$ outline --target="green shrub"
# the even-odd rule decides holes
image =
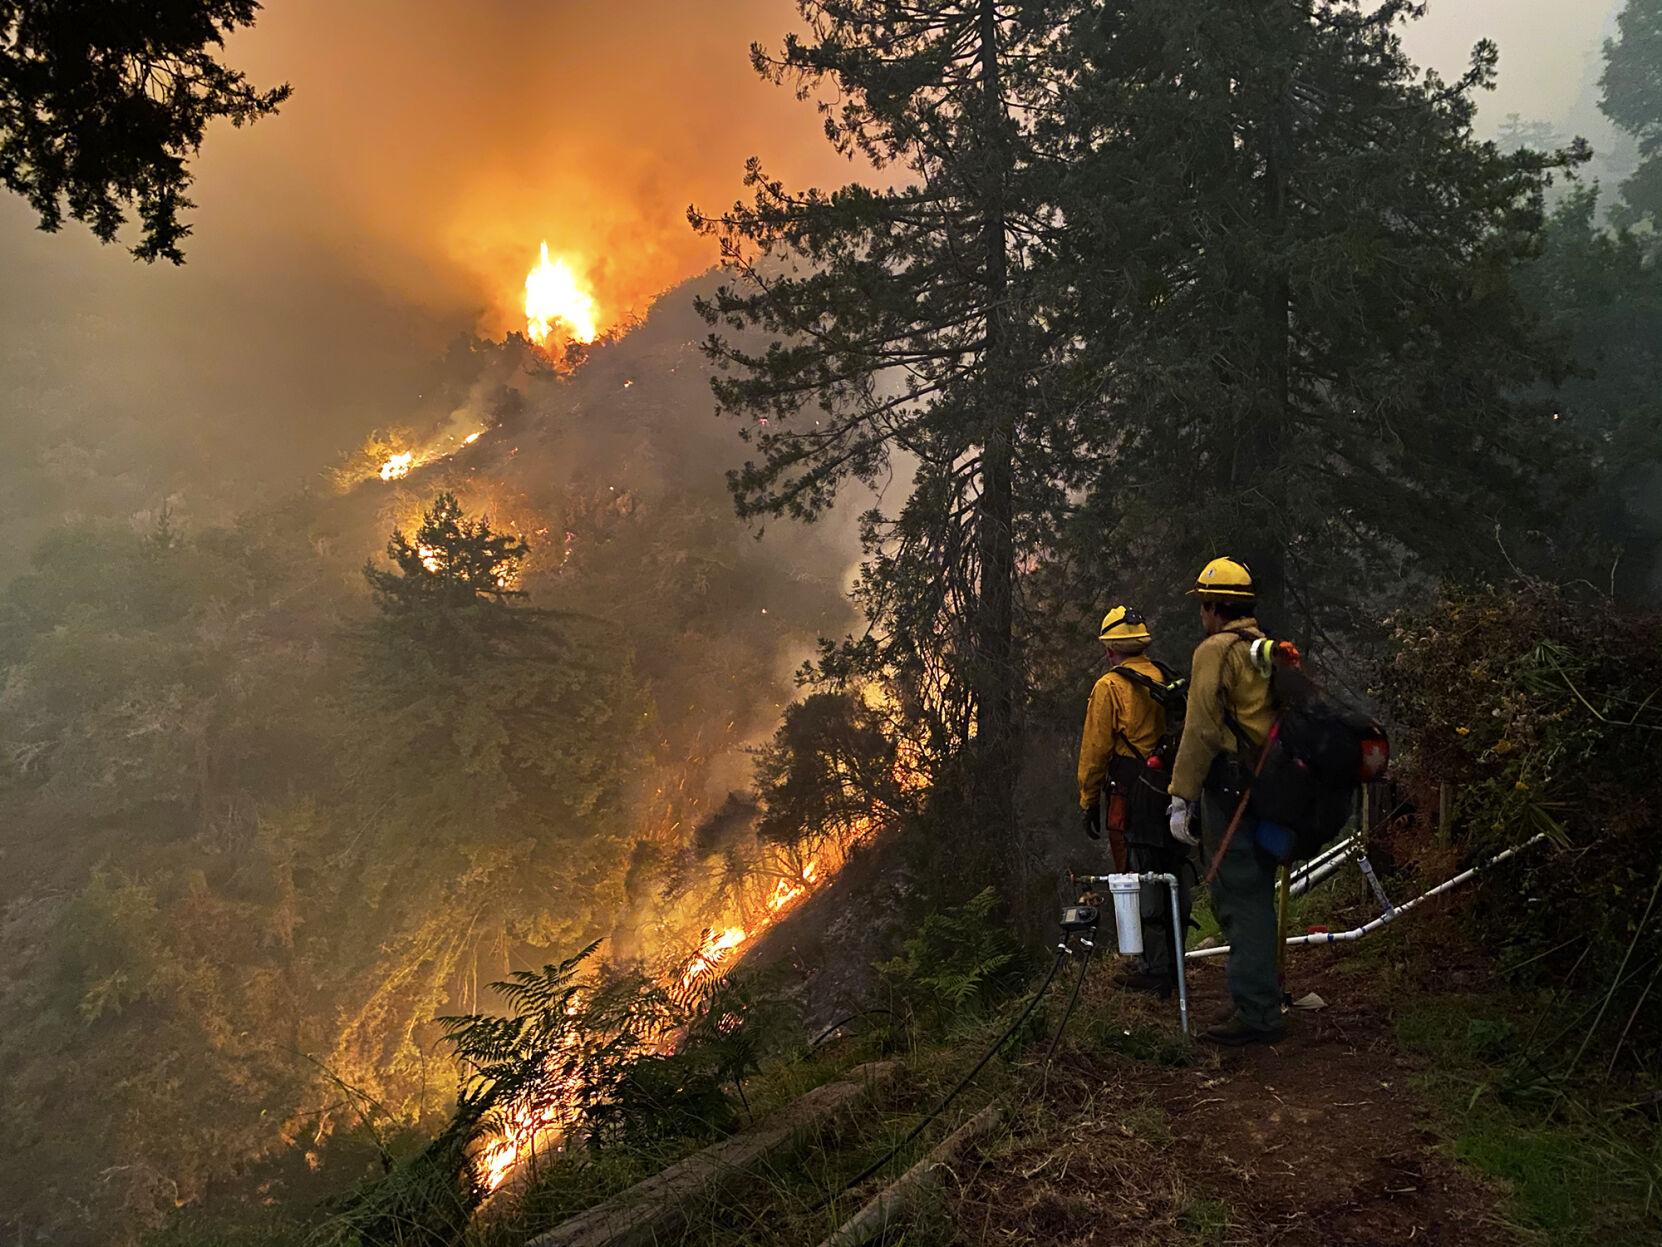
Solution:
[[[773,984],[749,976],[717,980],[678,1021],[679,1033],[671,1049],[638,1053],[618,1066],[604,1094],[587,1107],[584,1124],[591,1147],[620,1142],[635,1146],[667,1138],[703,1138],[728,1133],[740,1124],[740,1108],[748,1109],[744,1086],[746,1078],[760,1070],[763,1058],[801,1037],[800,1017]]]
[[[744,1079],[758,1069],[763,1056],[800,1030],[790,1009],[769,985],[718,978],[675,992],[642,970],[591,967],[596,943],[571,958],[491,985],[508,1006],[506,1013],[478,1013],[440,1019],[465,1074],[452,1121],[422,1152],[347,1197],[315,1237],[315,1247],[423,1247],[454,1242],[491,1187],[480,1160],[485,1142],[517,1121],[543,1121],[551,1134],[599,1152],[727,1133],[740,1122]]]
[[[1650,990],[1662,969],[1662,845],[1656,777],[1662,754],[1662,616],[1625,612],[1603,599],[1581,600],[1561,588],[1526,580],[1500,589],[1446,594],[1429,608],[1397,617],[1379,691],[1406,744],[1397,770],[1429,822],[1442,784],[1454,795],[1454,836],[1472,855],[1487,854],[1546,831],[1553,843],[1508,862],[1505,885],[1490,888],[1479,915],[1485,938],[1497,943],[1520,984],[1561,990],[1568,1005],[1560,1035],[1580,1056],[1594,1040],[1616,1057],[1654,1049],[1662,1034],[1662,992]]]
[[[915,935],[904,942],[902,955],[877,967],[879,978],[898,1014],[935,1028],[979,1015],[1022,983],[1030,962],[1000,911],[1000,898],[990,887],[961,905],[926,916]]]

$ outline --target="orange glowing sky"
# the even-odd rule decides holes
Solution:
[[[374,429],[403,423],[444,347],[460,333],[524,330],[524,280],[543,240],[585,274],[608,328],[716,257],[684,220],[688,203],[724,206],[740,193],[745,159],[756,153],[791,181],[844,182],[851,169],[825,147],[813,109],[756,78],[747,60],[751,40],[778,43],[796,16],[791,0],[607,3],[584,0],[276,0],[231,41],[226,58],[264,86],[287,80],[295,93],[279,114],[244,130],[215,126],[197,162],[185,267],[137,265],[121,247],[100,247],[79,224],[45,236],[16,197],[0,197],[0,527],[13,526],[24,548],[45,525],[72,514],[129,514],[177,493],[187,515],[219,515],[292,490]]]
[[[320,233],[373,278],[420,305],[447,308],[470,299],[486,332],[517,326],[513,298],[542,238],[588,277],[607,315],[640,308],[655,292],[712,262],[711,249],[684,224],[685,205],[720,206],[735,197],[744,160],[756,153],[790,183],[844,181],[852,170],[825,147],[813,109],[758,79],[747,62],[750,41],[775,45],[797,16],[790,0],[285,0],[268,5],[255,29],[234,43],[231,57],[262,81],[290,80],[296,93],[279,118],[241,134],[219,133],[202,163],[202,224],[215,224],[229,207],[223,189],[246,205],[252,196],[273,219]],[[1503,82],[1487,111],[1556,116],[1574,103],[1600,32],[1598,14],[1551,0],[1461,0],[1436,4],[1409,36],[1413,53],[1448,74],[1458,72],[1472,43],[1487,33],[1503,43]]]
[[[296,91],[279,118],[242,134],[217,136],[203,164],[204,218],[211,190],[221,181],[258,200],[278,219],[303,224],[382,284],[420,305],[447,308],[470,301],[485,332],[521,326],[516,297],[541,239],[587,276],[607,318],[642,308],[654,293],[713,261],[710,245],[692,235],[683,216],[689,202],[721,206],[737,195],[745,158],[759,152],[791,179],[844,180],[850,167],[826,149],[813,110],[756,78],[747,61],[750,40],[779,41],[795,11],[781,0],[649,0],[633,3],[419,0],[286,0],[268,6],[255,29],[234,43],[231,56],[261,81],[290,80]]]
[[[253,29],[233,38],[227,58],[264,86],[287,80],[295,93],[279,114],[248,129],[214,128],[198,161],[186,267],[136,265],[121,247],[99,247],[79,224],[45,236],[16,197],[0,196],[0,527],[23,518],[37,526],[73,512],[123,514],[174,492],[244,505],[251,489],[281,494],[374,428],[397,423],[421,391],[432,360],[457,333],[523,329],[523,283],[542,239],[584,275],[600,305],[603,329],[644,308],[655,293],[714,262],[713,247],[686,226],[687,204],[719,209],[739,194],[745,160],[755,154],[790,185],[835,185],[860,174],[826,146],[813,107],[758,79],[747,61],[752,40],[775,46],[798,18],[792,0],[271,0]],[[1502,85],[1483,107],[1492,124],[1511,110],[1550,118],[1589,98],[1599,37],[1616,0],[1441,0],[1408,44],[1418,58],[1457,73],[1474,38],[1491,33],[1502,43]]]

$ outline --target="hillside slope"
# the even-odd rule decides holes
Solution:
[[[66,1242],[126,1240],[211,1196],[312,1199],[375,1167],[379,1134],[424,1127],[449,1111],[454,1072],[437,1053],[435,1017],[481,1004],[490,981],[609,936],[615,954],[690,951],[750,884],[745,846],[701,846],[694,832],[750,774],[748,747],[770,735],[814,638],[849,626],[842,579],[853,557],[846,530],[778,531],[761,540],[734,518],[722,473],[740,457],[734,427],[714,418],[692,295],[708,277],[666,293],[642,322],[597,345],[570,376],[550,371],[522,341],[460,343],[436,370],[443,384],[411,401],[417,427],[396,432],[415,464],[389,481],[358,451],[325,481],[224,528],[195,528],[161,510],[137,526],[65,524],[36,550],[30,571],[0,589],[0,1005],[17,1021],[0,1040],[7,1081],[0,1132],[31,1163],[0,1174],[7,1230]],[[520,586],[557,632],[565,659],[514,669],[512,656],[460,681],[423,678],[382,641],[363,569],[442,492],[531,546]]]

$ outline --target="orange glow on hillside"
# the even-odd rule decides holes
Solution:
[[[756,863],[729,913],[738,920],[729,925],[704,929],[695,948],[682,959],[662,968],[659,982],[673,994],[695,1000],[729,974],[762,934],[839,874],[855,847],[879,833],[880,822],[870,815],[850,821],[839,833],[775,851]],[[539,1145],[558,1147],[572,1114],[564,1100],[565,1086],[562,1082],[552,1104],[510,1119],[480,1150],[478,1162],[488,1188],[495,1191]],[[894,769],[895,782],[905,791],[918,791],[929,786],[924,749],[915,741],[903,741]],[[891,699],[882,688],[870,687],[864,690],[868,707],[889,708]],[[679,1035],[670,1031],[651,1038],[663,1051],[672,1051]],[[722,1018],[721,1026],[737,1025],[738,1019]]]
[[[720,979],[736,960],[735,951],[762,933],[823,882],[819,859],[811,860],[796,874],[778,879],[749,927],[737,925],[704,931],[699,945],[672,974],[682,991],[700,991]],[[557,1146],[569,1119],[563,1095],[556,1095],[553,1102],[537,1111],[517,1111],[483,1146],[475,1163],[487,1188],[495,1191],[525,1158],[542,1146]],[[665,1050],[672,1048],[677,1036],[671,1033],[655,1037]]]

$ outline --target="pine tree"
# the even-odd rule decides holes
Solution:
[[[756,790],[766,809],[756,828],[760,838],[786,844],[830,842],[845,851],[860,837],[891,826],[916,810],[907,758],[891,717],[867,704],[859,694],[821,692],[788,707],[771,743],[757,751]]]
[[[1643,230],[1602,227],[1598,188],[1584,187],[1565,197],[1551,216],[1545,254],[1522,270],[1519,283],[1532,304],[1569,344],[1579,367],[1554,398],[1565,423],[1585,441],[1596,484],[1574,499],[1555,534],[1565,555],[1560,579],[1590,581],[1610,595],[1649,604],[1662,584],[1662,516],[1654,502],[1662,493],[1662,269]]]
[[[1618,37],[1605,43],[1606,66],[1601,81],[1601,109],[1610,119],[1638,140],[1641,164],[1621,189],[1632,221],[1647,220],[1662,230],[1662,0],[1629,0],[1618,18]]]
[[[1010,0],[965,0],[917,5],[888,0],[801,0],[808,36],[790,39],[777,57],[752,49],[758,71],[802,94],[828,86],[837,103],[821,105],[830,142],[888,172],[891,186],[791,193],[752,162],[746,179],[755,196],[719,219],[691,211],[694,227],[720,238],[723,258],[739,278],[701,308],[715,326],[707,350],[726,370],[714,386],[722,410],[754,419],[745,431],[758,456],[730,477],[740,515],[816,519],[852,480],[877,489],[894,476],[911,477],[906,500],[893,515],[874,507],[862,524],[868,556],[857,592],[869,624],[868,635],[827,656],[822,675],[887,671],[922,691],[937,737],[955,750],[974,740],[970,773],[985,820],[978,833],[992,854],[1014,849],[1013,773],[1021,683],[1014,639],[1016,562],[1029,543],[1030,497],[1053,489],[1037,395],[1051,347],[1036,318],[1038,240],[1047,228],[1046,166],[1031,148],[1032,117],[1048,106],[1050,37],[1066,5]]]
[[[1472,137],[1473,94],[1494,79],[1496,49],[1479,44],[1467,74],[1452,84],[1416,70],[1401,48],[1400,27],[1420,10],[1407,0],[1365,5],[1352,0],[1195,5],[1184,0],[1129,0],[1100,6],[1101,21],[1075,28],[1074,90],[1058,141],[1071,145],[1065,253],[1078,275],[1077,332],[1089,349],[1079,373],[1092,406],[1087,439],[1101,454],[1075,542],[1104,580],[1153,549],[1175,564],[1171,588],[1209,556],[1228,552],[1251,562],[1271,613],[1290,605],[1315,620],[1326,601],[1371,607],[1406,578],[1472,568],[1501,555],[1493,533],[1540,520],[1541,482],[1555,462],[1551,411],[1517,399],[1560,367],[1510,280],[1515,264],[1539,250],[1547,175],[1583,153],[1503,152]]]
[[[395,529],[385,550],[396,570],[366,566],[365,574],[383,611],[390,615],[404,615],[423,610],[505,604],[508,600],[525,596],[517,587],[519,568],[529,549],[521,538],[492,531],[488,517],[468,520],[454,494],[441,492],[424,515],[412,538]]]
[[[422,999],[403,978],[395,993],[377,989],[352,1021],[353,1060],[373,1067],[381,1049],[397,1053],[400,1026],[412,1027],[446,1000],[463,960],[486,948],[503,957],[517,946],[566,947],[592,936],[617,902],[638,789],[642,726],[649,720],[626,653],[591,620],[530,606],[517,582],[527,547],[466,514],[452,494],[440,494],[413,535],[395,532],[388,547],[395,569],[365,569],[382,614],[364,633],[350,711],[373,728],[341,761],[346,789],[366,828],[354,838],[370,866],[341,900],[379,936],[364,943],[367,962],[421,966]]]
[[[526,641],[547,633],[543,612],[522,605],[521,569],[530,547],[518,536],[495,532],[488,517],[469,519],[453,493],[439,493],[412,535],[395,529],[385,549],[390,568],[366,562],[363,573],[380,611],[379,647],[397,663],[422,667],[433,664],[455,673],[512,637]]]
[[[132,254],[148,262],[160,258],[183,263],[181,244],[191,229],[179,217],[191,207],[188,157],[198,152],[209,124],[223,118],[240,127],[274,113],[290,94],[288,85],[261,91],[219,59],[227,36],[252,25],[260,6],[255,0],[105,0],[91,7],[68,0],[10,0],[0,5],[0,184],[26,198],[44,231],[59,230],[66,215],[87,224],[101,242],[113,242],[131,210],[137,212],[142,230]]]

